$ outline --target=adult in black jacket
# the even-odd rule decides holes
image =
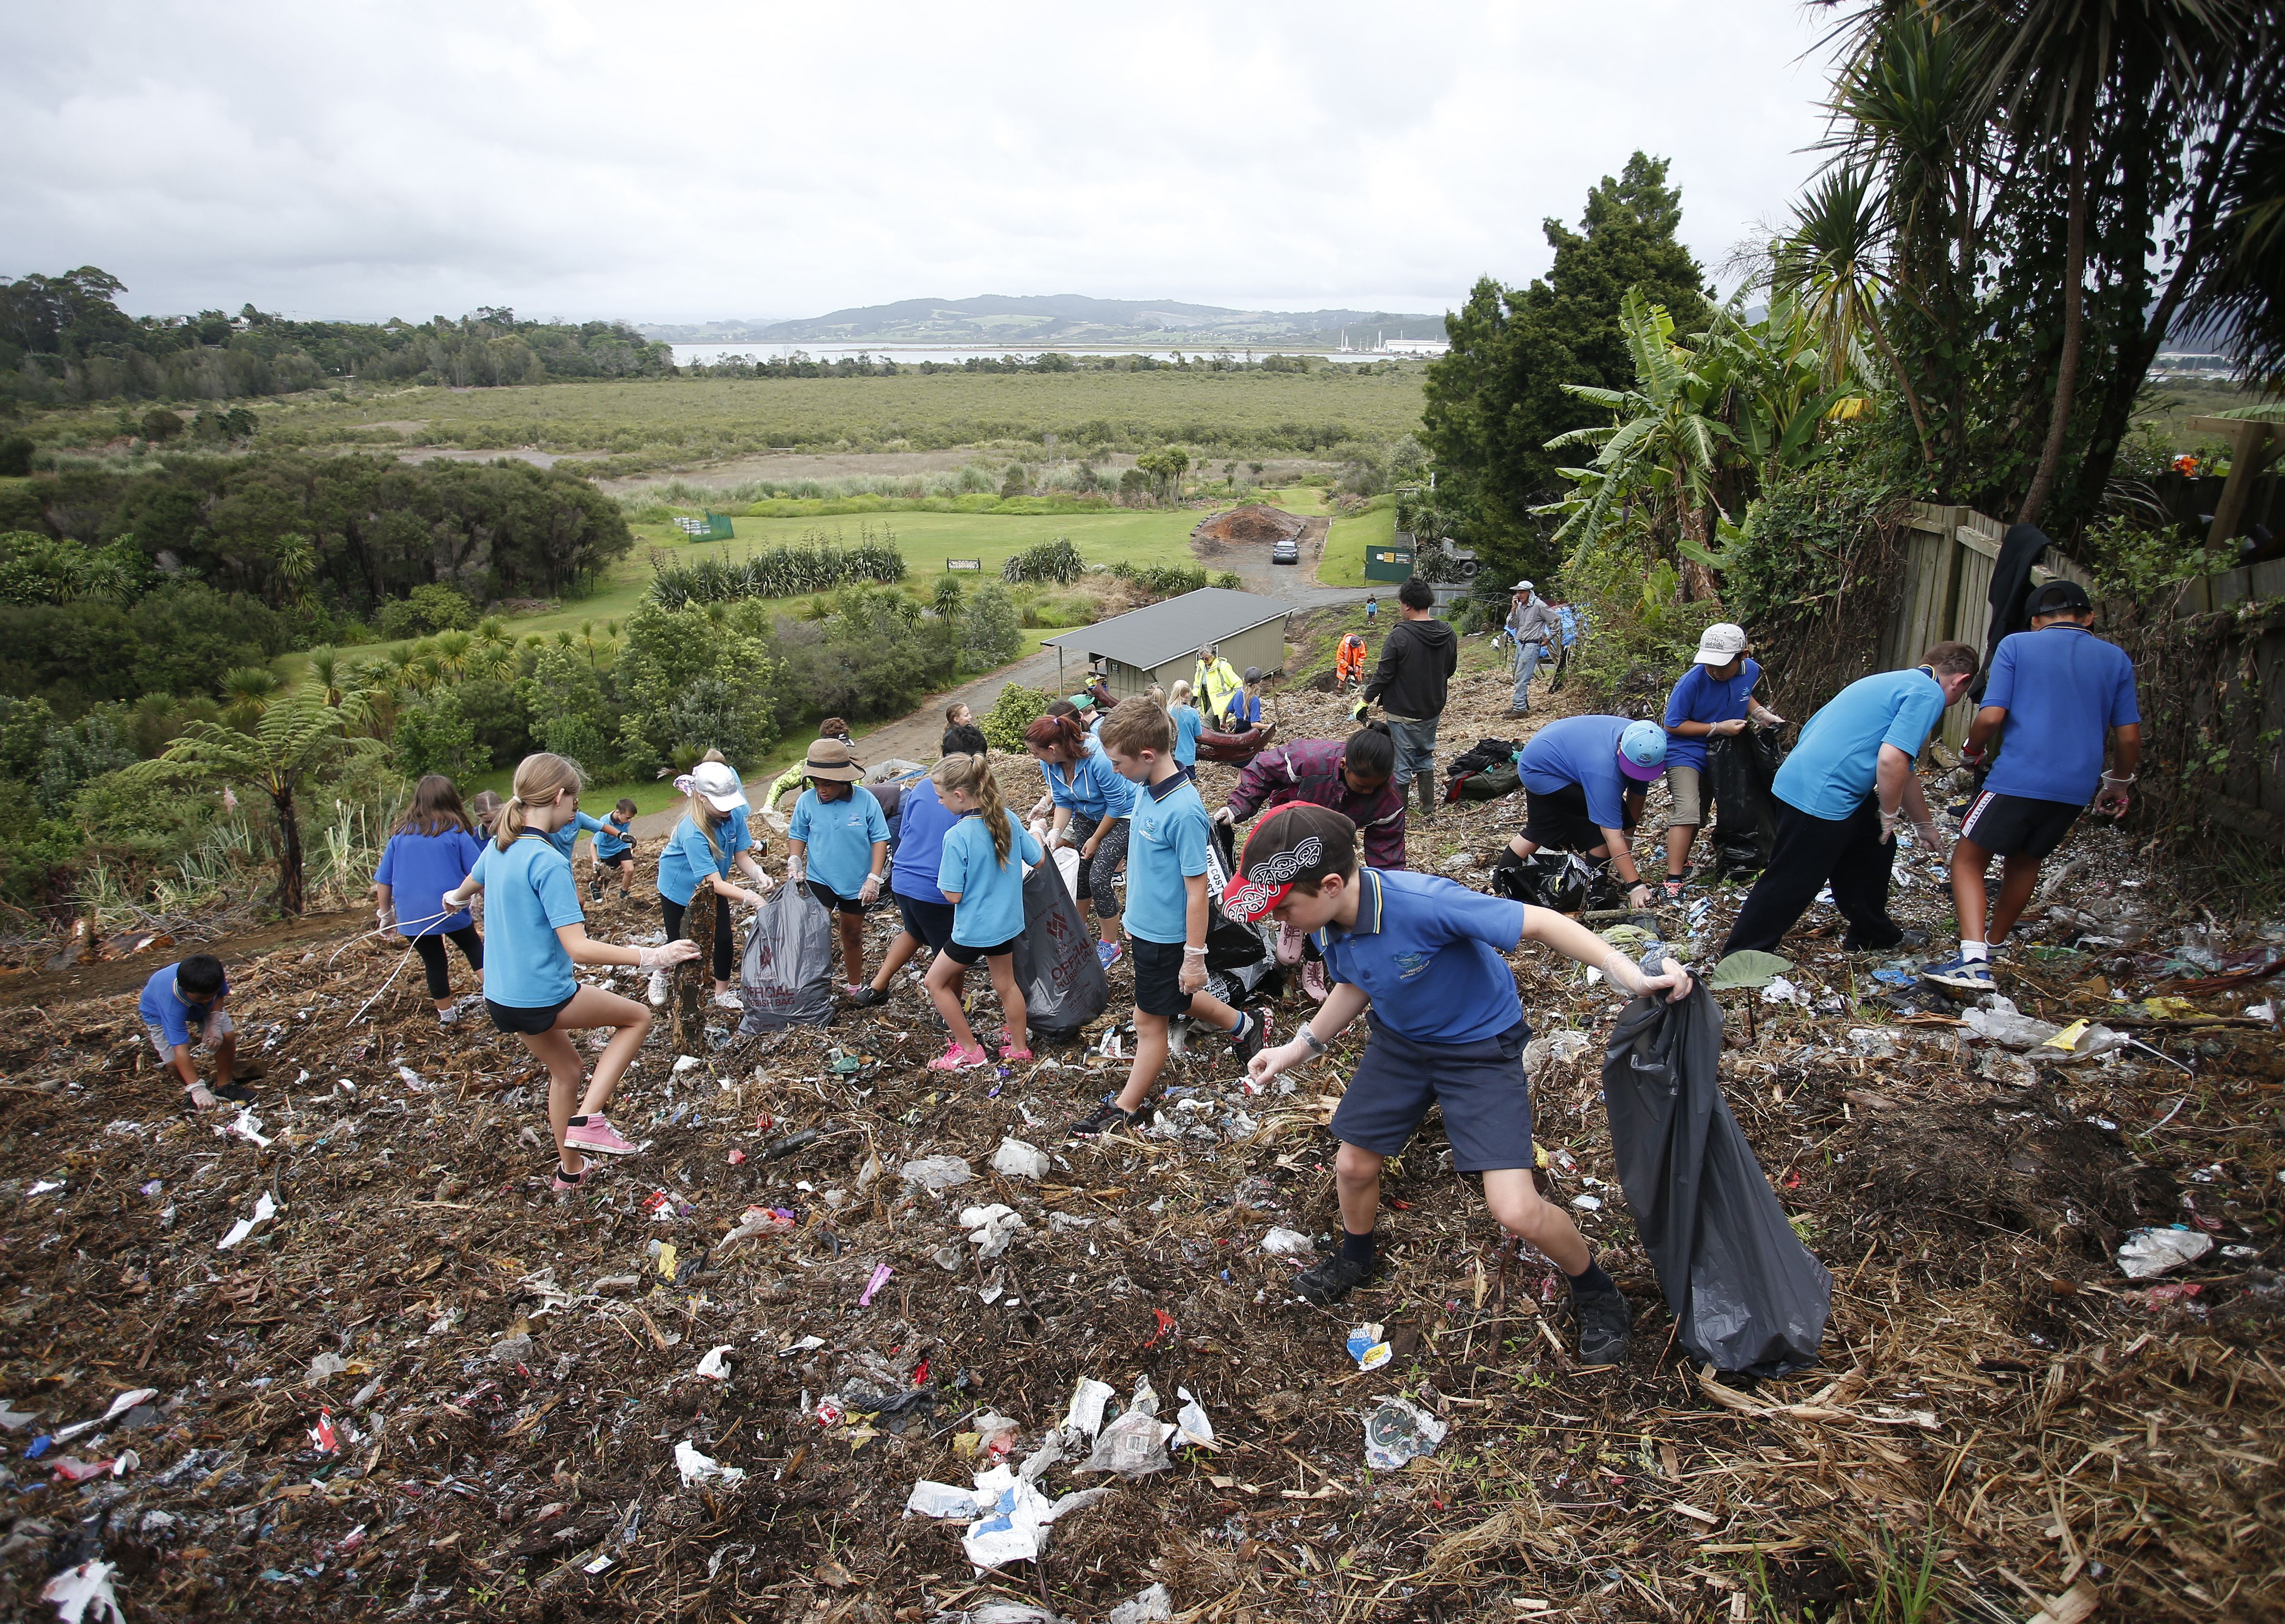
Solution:
[[[1397,748],[1394,780],[1402,798],[1409,784],[1418,783],[1423,820],[1433,819],[1435,801],[1433,758],[1437,725],[1447,702],[1449,682],[1457,665],[1457,638],[1449,625],[1432,617],[1434,596],[1427,583],[1416,576],[1404,583],[1399,592],[1400,617],[1386,642],[1383,655],[1358,704],[1357,714],[1373,702],[1381,704]]]

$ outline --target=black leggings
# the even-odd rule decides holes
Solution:
[[[412,945],[422,961],[428,992],[433,1000],[440,1000],[451,996],[447,956],[443,945],[447,937],[459,946],[473,969],[482,972],[483,965],[483,946],[481,938],[473,924],[444,933],[422,934],[411,938]]]
[[[1130,828],[1128,818],[1121,817],[1110,820],[1092,859],[1081,858],[1077,899],[1089,902],[1098,921],[1118,919],[1121,909],[1113,880],[1126,862]],[[1094,835],[1099,825],[1097,820],[1074,813],[1069,830],[1080,846]]]
[[[717,981],[726,981],[732,977],[733,938],[730,906],[727,900],[717,895],[716,901],[714,938],[712,946],[712,973]],[[670,940],[685,938],[684,922],[687,905],[675,902],[661,893],[660,899],[664,930]]]

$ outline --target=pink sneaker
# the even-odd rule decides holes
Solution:
[[[590,1161],[578,1173],[566,1173],[559,1163],[554,1170],[550,1190],[559,1194],[577,1191],[584,1188],[597,1172],[600,1165]]]
[[[948,1046],[945,1053],[927,1063],[927,1069],[936,1071],[951,1072],[982,1067],[989,1064],[989,1058],[981,1046],[964,1049],[955,1042]]]
[[[1018,1047],[1012,1045],[1003,1045],[998,1051],[999,1057],[1003,1061],[1015,1062],[1029,1062],[1035,1058],[1033,1052],[1027,1047]]]
[[[618,1134],[601,1112],[588,1113],[585,1125],[570,1126],[566,1133],[566,1144],[585,1153],[620,1156],[636,1154],[640,1149]]]

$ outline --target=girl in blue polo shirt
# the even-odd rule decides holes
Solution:
[[[882,893],[887,872],[889,832],[885,811],[873,793],[857,781],[863,773],[844,741],[821,738],[809,747],[801,769],[807,783],[789,821],[789,878],[797,884],[806,883],[814,898],[836,915],[846,979],[844,994],[853,999],[865,991],[863,914]]]
[[[1176,728],[1173,758],[1180,773],[1188,780],[1195,780],[1198,738],[1205,728],[1204,717],[1192,702],[1193,694],[1188,679],[1178,679],[1172,688],[1168,713]]]
[[[758,908],[771,884],[749,848],[748,826],[741,815],[748,806],[738,773],[725,762],[709,760],[674,781],[687,796],[687,810],[660,856],[656,876],[663,922],[669,939],[682,937],[687,909],[702,884],[711,888],[724,903],[738,901]],[[729,907],[716,906],[711,944],[716,1005],[743,1012],[743,1001],[733,986],[734,944]],[[663,969],[653,973],[648,991],[651,1004],[663,1007],[669,997],[669,977]],[[729,878],[734,867],[755,883],[753,889],[735,885]]]
[[[1441,876],[1358,867],[1355,825],[1331,809],[1301,804],[1279,809],[1257,823],[1221,902],[1226,913],[1250,922],[1267,917],[1314,934],[1333,985],[1323,1006],[1289,1043],[1255,1055],[1247,1071],[1256,1087],[1324,1051],[1345,1025],[1370,1008],[1371,1029],[1364,1052],[1331,1123],[1345,1241],[1339,1253],[1298,1275],[1296,1288],[1312,1302],[1331,1303],[1378,1272],[1376,1220],[1382,1163],[1402,1151],[1432,1104],[1441,1105],[1457,1172],[1480,1173],[1492,1216],[1553,1260],[1571,1282],[1582,1363],[1614,1363],[1624,1358],[1631,1310],[1567,1216],[1535,1190],[1528,1081],[1520,1059],[1529,1034],[1507,954],[1529,939],[1601,970],[1630,995],[1661,991],[1676,1001],[1691,994],[1692,977],[1677,966],[1653,976],[1579,923],[1551,911],[1479,893]]]
[[[428,989],[440,1024],[450,1025],[459,1017],[459,1005],[452,997],[444,943],[448,938],[459,946],[473,969],[481,972],[483,963],[483,944],[469,912],[444,910],[440,898],[466,878],[483,851],[452,779],[433,773],[418,781],[410,807],[389,838],[373,877],[379,925],[408,939],[422,961]]]
[[[500,808],[497,833],[466,878],[441,898],[441,906],[464,909],[480,889],[486,893],[489,939],[483,974],[486,1006],[496,1030],[516,1034],[549,1072],[548,1110],[559,1157],[552,1188],[561,1193],[579,1187],[592,1154],[626,1155],[639,1149],[615,1131],[605,1113],[617,1081],[640,1048],[653,1019],[645,1005],[577,981],[577,967],[621,965],[655,970],[696,957],[695,944],[673,940],[656,949],[590,940],[570,866],[551,837],[577,813],[582,781],[578,768],[559,755],[538,754],[525,757],[516,770],[512,797]],[[614,1030],[583,1089],[584,1067],[571,1033],[597,1026]]]
[[[1002,1060],[1029,1061],[1026,1005],[1013,970],[1013,953],[1024,929],[1024,866],[1044,860],[1040,843],[1009,815],[988,765],[980,757],[954,756],[940,760],[930,775],[938,800],[960,820],[944,836],[936,886],[954,909],[951,939],[930,967],[923,983],[952,1038],[945,1054],[928,1063],[930,1070],[950,1071],[986,1065],[990,1059],[976,1039],[961,1005],[961,986],[968,969],[983,959],[1002,1006],[1008,1041],[998,1051]]]
[[[1041,765],[1054,812],[1048,846],[1080,841],[1078,900],[1092,906],[1100,927],[1099,958],[1106,968],[1120,956],[1116,876],[1125,861],[1135,786],[1120,775],[1091,740],[1073,715],[1051,713],[1036,719],[1025,733],[1026,746]]]

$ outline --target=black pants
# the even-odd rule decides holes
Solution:
[[[1836,906],[1849,925],[1846,940],[1850,946],[1876,949],[1895,945],[1902,931],[1887,913],[1894,842],[1881,840],[1877,799],[1870,794],[1848,818],[1836,820],[1816,817],[1780,800],[1777,802],[1776,840],[1766,867],[1749,894],[1723,948],[1724,956],[1740,950],[1772,951],[1829,880]]]
[[[459,946],[473,969],[480,972],[483,967],[483,945],[478,932],[472,924],[446,933],[424,934],[411,938],[412,946],[422,961],[429,995],[433,1001],[452,996],[444,942],[447,937]]]
[[[712,973],[717,982],[731,979],[734,955],[731,910],[726,900],[717,896],[712,949]],[[687,905],[675,902],[661,894],[660,900],[665,933],[670,940],[685,938],[684,922]]]

